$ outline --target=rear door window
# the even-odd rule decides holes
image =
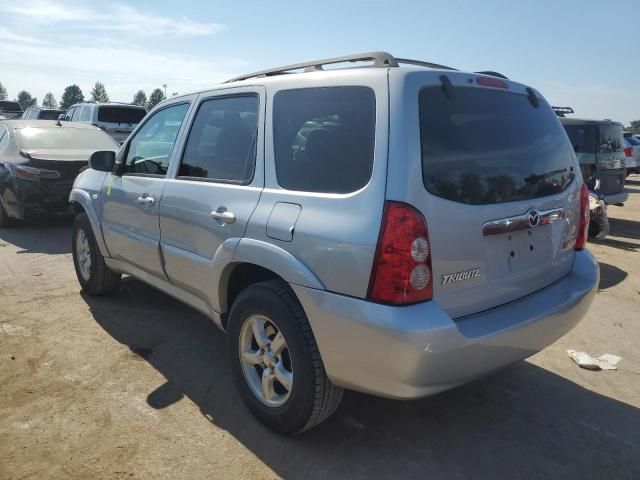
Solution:
[[[489,89],[468,87],[456,88],[450,99],[439,86],[423,88],[419,95],[423,177],[424,185],[430,193],[457,202],[476,205],[512,202],[556,194],[565,190],[575,177],[573,152],[562,127],[550,107],[543,100],[538,108],[533,107],[525,95]]]
[[[279,186],[289,190],[330,193],[350,193],[365,186],[371,177],[373,165],[375,134],[375,94],[370,88],[355,86],[315,88],[280,91],[275,95],[273,113],[276,170]]]
[[[98,113],[98,122],[125,124],[131,125],[139,123],[143,119],[147,112],[142,108],[123,106],[100,106]]]
[[[595,153],[596,149],[596,126],[591,124],[584,124],[580,125],[573,124],[569,125],[564,125],[565,130],[576,153]]]
[[[255,164],[259,98],[255,95],[246,95],[213,99],[204,101],[199,108],[189,134],[178,175],[183,178],[208,179],[225,182],[248,184],[252,181]]]
[[[608,153],[619,152],[623,150],[622,143],[623,145],[623,130],[621,125],[611,124],[599,124],[599,130],[598,153]]]

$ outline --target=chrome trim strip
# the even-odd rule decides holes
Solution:
[[[501,235],[529,229],[544,225],[552,224],[564,218],[565,213],[564,208],[556,208],[552,209],[539,211],[532,209],[523,214],[490,221],[483,224],[482,231],[485,237],[490,236]]]

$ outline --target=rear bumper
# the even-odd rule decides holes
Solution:
[[[628,192],[623,191],[623,192],[616,193],[612,194],[605,194],[604,197],[604,201],[608,204],[616,204],[623,203],[627,201],[629,196]]]
[[[542,290],[506,305],[478,314],[454,320],[434,301],[406,307],[392,307],[318,290],[292,285],[305,310],[317,341],[327,374],[336,385],[381,396],[405,399],[422,397],[448,389],[532,355],[553,343],[574,327],[584,316],[595,294],[599,278],[598,264],[587,250],[576,253],[574,266],[567,276]]]
[[[3,197],[3,203],[10,217],[22,220],[30,216],[37,216],[50,213],[57,214],[62,214],[70,212],[70,206],[68,200],[72,187],[72,183],[67,180],[33,181],[27,181],[14,178],[10,178],[5,188],[2,193]]]

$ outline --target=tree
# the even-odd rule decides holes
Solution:
[[[6,88],[3,86],[1,82],[0,83],[0,101],[6,100],[8,96]]]
[[[156,105],[162,101],[165,100],[165,96],[163,92],[160,88],[156,88],[151,94],[149,97],[149,102],[148,100],[147,108],[150,110]]]
[[[105,103],[109,102],[109,98],[105,88],[104,84],[98,81],[95,84],[91,92],[92,98],[93,101],[101,103]]]
[[[132,103],[134,105],[145,107],[147,106],[147,98],[145,93],[143,90],[139,90],[134,96]]]
[[[51,92],[49,92],[44,96],[43,100],[42,105],[44,108],[48,108],[57,109],[58,105],[56,100],[54,96]]]
[[[74,84],[66,87],[63,93],[62,98],[60,105],[60,108],[66,110],[72,105],[76,103],[84,101],[84,96],[80,87]]]
[[[31,94],[27,91],[23,90],[18,93],[16,100],[20,105],[23,111],[32,106],[37,105],[37,99],[31,96]]]
[[[633,132],[635,134],[640,134],[640,120],[635,120],[630,122],[629,130]]]

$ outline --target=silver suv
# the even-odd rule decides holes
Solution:
[[[345,388],[398,399],[418,398],[443,391],[530,356],[558,339],[578,323],[592,302],[599,276],[597,263],[585,247],[589,218],[588,197],[573,149],[554,111],[536,90],[497,76],[464,72],[424,62],[398,59],[380,52],[295,65],[243,76],[207,91],[172,98],[155,107],[118,152],[95,152],[69,197],[78,212],[73,231],[73,256],[78,279],[85,293],[99,295],[117,290],[121,274],[133,275],[204,313],[228,335],[231,363],[241,396],[255,415],[278,432],[295,433],[313,427],[335,412]],[[345,62],[365,62],[369,68],[322,68]]]
[[[63,120],[75,122],[80,122],[93,125],[101,129],[110,135],[119,143],[123,143],[129,135],[146,115],[146,109],[140,106],[113,102],[107,103],[85,102],[72,105],[64,115]]]

